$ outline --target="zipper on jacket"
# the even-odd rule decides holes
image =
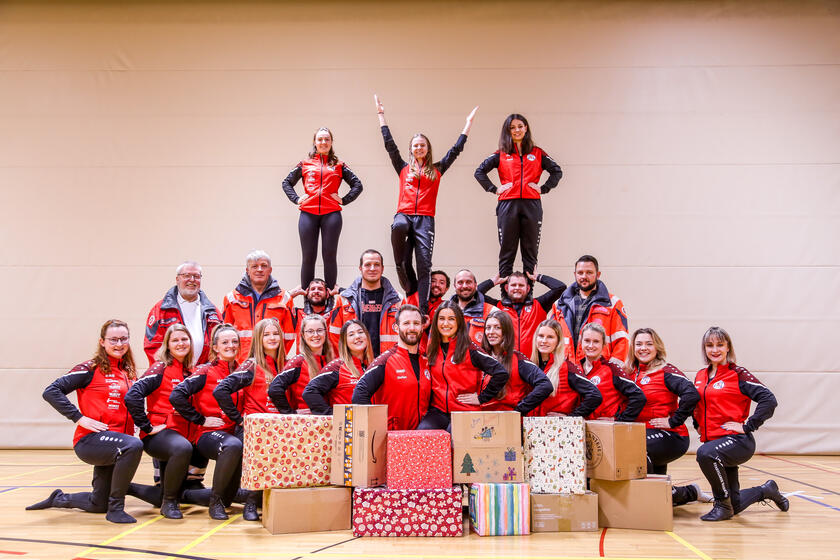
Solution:
[[[520,162],[520,194],[519,199],[523,198],[523,195],[524,171],[523,156],[520,148],[519,152]]]
[[[414,215],[418,215],[419,201],[419,195],[420,185],[422,178],[422,174],[419,174],[417,180],[417,184],[415,196],[415,211]]]
[[[445,405],[446,409],[444,412],[450,413],[449,394],[449,384],[448,379],[445,374],[445,365],[447,361],[448,357],[448,352],[444,353],[443,361],[441,367],[441,374],[446,384],[445,401]]]
[[[321,215],[321,203],[323,195],[323,156],[319,155],[320,173],[320,183],[318,197],[318,215]]]

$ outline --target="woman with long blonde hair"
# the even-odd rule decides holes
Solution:
[[[327,323],[324,317],[320,315],[308,315],[301,321],[300,336],[301,344],[299,349],[300,353],[288,361],[283,369],[271,382],[268,393],[278,411],[285,414],[302,413],[309,413],[309,409],[301,396],[311,377],[317,376],[328,363],[333,360],[333,352],[327,338]]]

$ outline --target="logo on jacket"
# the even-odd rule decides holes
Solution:
[[[716,389],[720,389],[724,388],[725,384],[724,381],[718,381],[713,384],[713,388]]]
[[[477,344],[481,344],[481,343],[483,339],[483,332],[479,332],[475,333],[475,340]]]
[[[427,379],[430,379],[430,373],[428,369],[426,369],[425,371],[424,369],[424,374]]]
[[[596,376],[598,375],[594,376],[589,380],[596,386],[600,384],[601,380],[600,376]]]
[[[534,161],[536,160],[536,156],[532,154],[529,154],[526,156],[528,160],[533,162]]]
[[[640,386],[641,385],[645,385],[649,384],[651,380],[650,377],[646,376],[639,381]]]
[[[148,324],[150,327],[154,325],[155,321],[155,318],[153,314],[149,316]]]

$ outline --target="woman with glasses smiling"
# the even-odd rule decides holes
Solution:
[[[136,378],[136,370],[129,342],[129,331],[126,322],[111,319],[102,326],[96,351],[92,359],[76,366],[48,386],[42,397],[59,412],[77,425],[73,441],[74,451],[82,461],[94,465],[92,491],[67,494],[58,489],[53,491],[47,499],[25,508],[31,510],[51,508],[77,508],[94,513],[106,513],[106,520],[115,523],[135,523],[136,519],[124,511],[125,495],[141,459],[144,444],[134,436],[134,425],[124,403],[123,398]],[[65,396],[74,390],[77,394],[78,408]]]
[[[278,411],[285,414],[302,413],[310,413],[301,395],[312,377],[317,376],[321,371],[334,357],[331,345],[327,343],[327,327],[326,320],[321,315],[308,315],[302,320],[300,336],[301,346],[299,354],[288,361],[284,370],[275,377],[269,388],[268,393]]]

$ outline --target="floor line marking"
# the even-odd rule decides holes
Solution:
[[[604,527],[601,532],[601,533],[599,541],[599,553],[601,557],[605,557],[604,546],[605,536],[607,531],[607,527]]]
[[[204,541],[228,525],[239,519],[243,514],[236,514],[208,531],[177,551],[178,554],[182,554],[188,551]],[[169,558],[165,559],[169,560]]]
[[[672,531],[666,531],[666,533],[678,542],[688,549],[694,553],[703,560],[712,560],[712,558],[704,553],[693,545]]]
[[[3,490],[0,490],[0,493],[3,493],[15,490],[16,489],[20,487],[9,487]]]
[[[800,494],[795,495],[800,498],[824,507],[835,510],[836,511],[840,511],[840,508],[836,507],[802,495]]]
[[[0,550],[0,554],[17,555],[24,555],[29,554],[26,552],[14,551]]]
[[[822,466],[810,466],[800,462],[771,455],[767,455],[761,454],[761,456],[766,457],[780,461],[798,465],[804,467],[818,470],[832,474],[840,474],[840,471],[836,471],[828,470]]]
[[[336,552],[316,553],[304,553],[296,558],[321,558],[325,557],[346,558],[385,558],[408,559],[434,559],[451,560],[455,559],[486,560],[493,558],[515,560],[694,560],[694,557],[652,556],[634,556],[630,557],[620,556],[613,557],[587,556],[543,556],[523,555],[514,551],[507,555],[493,554],[472,555],[456,554],[446,555],[418,554],[372,553],[340,553]],[[272,552],[213,552],[216,557],[248,557],[252,558],[265,557],[287,558],[291,553],[282,551],[274,551]],[[714,560],[707,556],[703,556],[703,560]]]
[[[0,477],[0,480],[10,480],[20,478],[28,475],[53,469],[58,468],[55,464],[54,466],[50,466],[21,473]]]
[[[89,468],[88,469],[74,473],[67,474],[42,481],[38,484],[42,485],[56,481],[80,475],[85,473],[92,472]]]
[[[137,525],[121,533],[102,542],[95,546],[92,546],[77,555],[81,557],[95,551],[99,547],[103,547],[110,544],[146,527],[164,518],[161,514],[143,523]]]
[[[743,464],[738,467],[752,470],[763,473],[770,476],[784,479],[793,482],[814,488],[829,493],[840,496],[838,492],[824,488],[802,481],[760,469]]]
[[[102,549],[113,551],[125,551],[142,554],[157,556],[173,556],[173,553],[144,549],[115,546],[93,544],[68,541],[62,541],[39,539],[4,537],[0,536],[0,541],[7,541],[33,543],[64,546],[80,548],[83,547],[89,547],[95,550]],[[188,560],[216,560],[216,559],[202,556],[180,555],[175,556]],[[78,556],[73,557],[82,560],[89,560]]]

